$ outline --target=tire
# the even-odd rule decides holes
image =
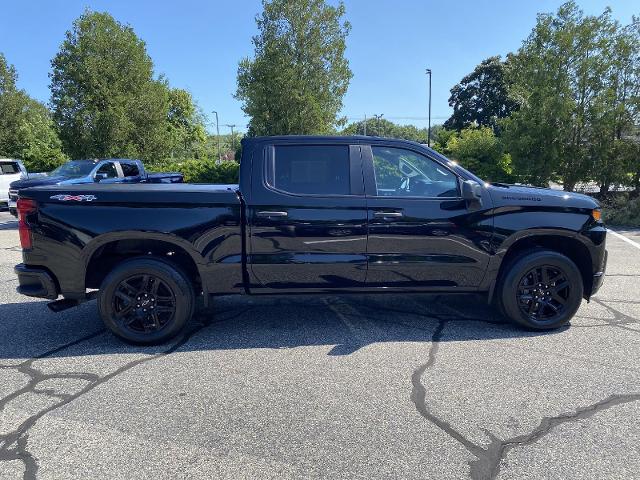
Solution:
[[[99,290],[97,300],[99,312],[104,323],[114,334],[129,343],[149,345],[161,343],[177,335],[191,318],[195,307],[195,294],[191,283],[183,272],[173,265],[162,260],[146,257],[139,257],[119,263],[104,279]]]
[[[578,267],[567,257],[557,252],[546,250],[536,250],[527,252],[509,264],[500,282],[498,299],[505,315],[515,323],[526,328],[534,330],[546,330],[555,329],[567,324],[575,314],[580,306],[583,295],[583,280]]]

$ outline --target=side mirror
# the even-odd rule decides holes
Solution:
[[[467,203],[469,207],[474,207],[478,208],[482,206],[482,187],[476,182],[471,180],[467,180],[462,182],[462,197]]]
[[[94,177],[94,181],[97,182],[99,182],[108,178],[108,175],[105,173],[96,173]]]

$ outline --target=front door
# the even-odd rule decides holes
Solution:
[[[253,169],[260,169],[253,174],[252,196],[248,212],[250,231],[248,266],[252,275],[251,288],[266,291],[327,291],[363,287],[366,275],[367,214],[364,195],[360,147],[346,144],[321,144],[314,145],[283,142],[265,148],[263,162],[254,160]]]
[[[479,286],[488,264],[491,229],[484,224],[482,212],[469,210],[460,195],[459,178],[444,165],[420,151],[382,145],[362,146],[369,222],[367,287],[396,288],[406,290],[432,290],[457,288],[471,291]]]

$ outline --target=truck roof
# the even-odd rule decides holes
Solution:
[[[273,141],[283,141],[317,143],[378,143],[382,142],[387,143],[410,144],[426,148],[430,148],[425,145],[414,141],[394,138],[358,135],[347,136],[329,135],[281,135],[279,136],[268,136],[246,137],[242,139],[242,143],[259,143]]]
[[[141,161],[137,159],[123,158],[96,158],[92,159],[74,159],[69,161],[84,162],[86,162],[97,163],[101,161]]]

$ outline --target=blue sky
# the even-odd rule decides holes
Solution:
[[[449,89],[486,57],[516,50],[535,24],[536,13],[555,11],[563,1],[557,0],[437,0],[345,0],[347,18],[352,26],[347,52],[353,76],[344,104],[343,115],[354,121],[377,113],[396,122],[426,126],[427,106],[427,86],[426,67],[433,70],[432,123],[442,123],[451,113],[448,103]],[[50,63],[72,22],[87,8],[111,13],[118,21],[129,24],[146,43],[157,72],[166,74],[172,86],[188,89],[206,114],[217,108],[220,116],[221,133],[230,130],[223,124],[237,124],[242,131],[247,123],[239,104],[233,97],[238,60],[252,54],[251,36],[256,32],[255,15],[262,10],[260,0],[211,1],[85,0],[10,1],[4,0],[2,9],[0,50],[18,70],[20,87],[39,100],[48,101]],[[608,4],[612,7],[614,17],[627,24],[633,14],[640,15],[640,3],[635,0],[584,0],[578,3],[587,14],[600,14]]]

